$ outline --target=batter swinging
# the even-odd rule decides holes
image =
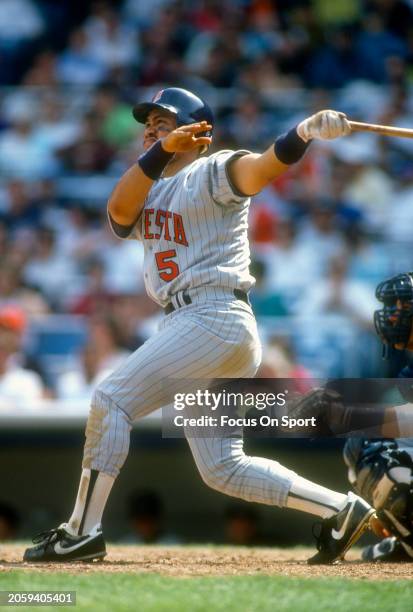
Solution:
[[[70,520],[56,529],[41,534],[25,554],[25,561],[60,561],[102,558],[106,553],[101,527],[102,514],[113,483],[128,454],[130,430],[133,422],[165,404],[167,400],[162,382],[166,378],[216,378],[253,377],[260,363],[261,349],[255,320],[248,299],[248,292],[254,282],[249,272],[249,248],[247,234],[247,221],[250,198],[301,158],[312,139],[331,139],[349,134],[351,129],[344,114],[329,110],[319,111],[279,138],[262,155],[245,151],[220,151],[209,156],[199,156],[209,147],[212,138],[213,116],[207,104],[191,92],[176,87],[160,90],[151,102],[139,104],[133,110],[135,119],[144,124],[144,152],[137,161],[120,179],[109,200],[108,215],[112,229],[121,238],[141,240],[145,249],[144,274],[147,293],[165,309],[165,316],[158,331],[97,388],[93,396],[87,427],[82,474],[75,506]],[[227,438],[187,438],[200,475],[208,485],[225,494],[260,503],[297,509],[319,516],[323,521],[316,554],[310,563],[331,563],[342,557],[366,526],[374,510],[354,493],[342,494],[312,483],[272,460],[244,455],[242,432],[236,430]]]

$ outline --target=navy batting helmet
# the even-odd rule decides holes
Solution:
[[[374,319],[376,331],[382,340],[384,344],[394,348],[396,344],[406,347],[410,337],[413,319],[413,272],[397,275],[380,283],[376,289],[376,298],[384,305],[382,309],[378,310],[374,313]]]
[[[151,102],[145,102],[135,105],[133,109],[133,115],[136,120],[141,123],[145,123],[150,112],[155,109],[164,109],[176,115],[177,123],[178,126],[185,125],[205,120],[212,125],[214,120],[213,114],[209,106],[200,98],[191,92],[184,89],[171,87],[163,89],[156,93]],[[204,134],[208,136],[212,135],[212,129]]]

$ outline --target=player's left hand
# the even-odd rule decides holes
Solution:
[[[297,132],[301,139],[307,142],[312,139],[320,139],[325,140],[332,139],[350,134],[352,130],[345,114],[332,110],[322,110],[301,122],[297,127]]]

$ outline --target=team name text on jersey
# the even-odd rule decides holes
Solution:
[[[183,220],[182,216],[180,214],[161,209],[157,210],[144,208],[144,239],[149,240],[159,240],[162,235],[165,240],[174,242],[187,247],[188,243],[185,232]]]

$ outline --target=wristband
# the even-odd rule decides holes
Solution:
[[[147,177],[155,181],[161,177],[163,171],[168,163],[175,154],[168,152],[163,149],[160,139],[149,148],[149,149],[139,156],[137,162],[141,169]]]
[[[274,144],[274,152],[277,158],[284,164],[289,165],[299,161],[304,154],[311,141],[306,142],[301,139],[297,132],[296,127],[278,137]]]

